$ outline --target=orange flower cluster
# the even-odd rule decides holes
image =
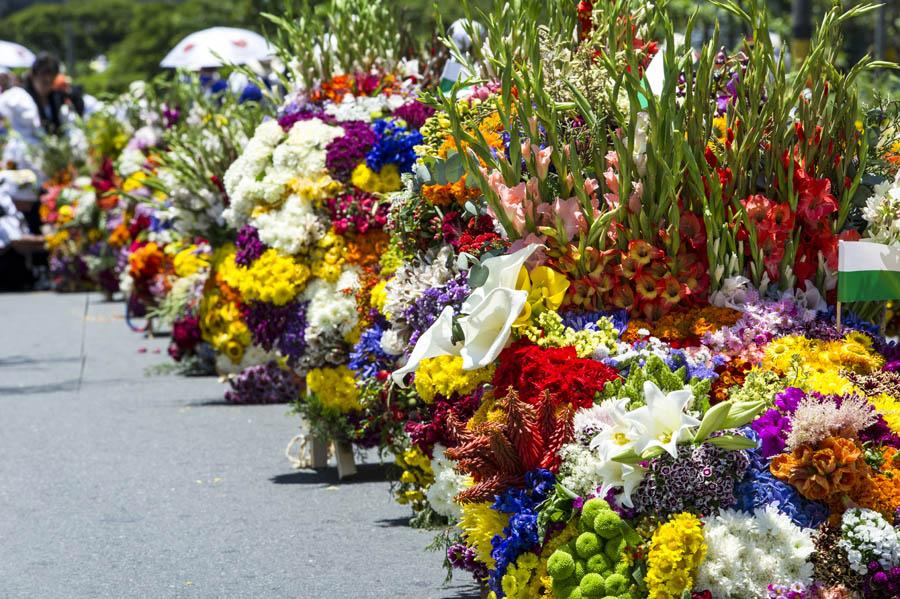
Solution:
[[[127,226],[122,222],[113,229],[109,236],[108,241],[111,246],[116,247],[121,247],[128,243],[130,236],[130,232]]]
[[[644,329],[650,331],[651,335],[667,342],[675,342],[702,337],[705,333],[714,331],[725,327],[732,326],[741,318],[741,313],[734,309],[712,306],[706,306],[699,310],[694,310],[686,312],[670,312],[661,316],[655,323],[637,319],[631,320],[622,338],[629,343],[637,341],[643,337],[637,331]]]
[[[131,276],[137,280],[149,279],[159,273],[163,268],[166,257],[159,246],[155,243],[150,243],[138,248],[129,256],[129,268]]]
[[[381,230],[371,230],[363,235],[355,235],[345,238],[346,242],[345,259],[348,263],[355,264],[365,267],[374,265],[378,263],[382,254],[388,250],[390,238],[388,234]]]
[[[445,184],[425,185],[422,188],[423,195],[427,201],[436,206],[445,207],[454,203],[460,206],[464,206],[467,201],[477,198],[481,195],[481,191],[477,187],[471,188],[466,186],[466,175],[462,175],[464,176],[454,183]]]
[[[501,134],[503,130],[503,126],[498,113],[495,112],[483,119],[477,128],[481,135],[490,147],[499,150],[505,149],[505,143]],[[439,157],[446,159],[453,152],[464,152],[468,151],[468,144],[463,141],[457,139],[452,135],[448,134],[438,151]],[[483,160],[479,157],[479,162],[484,166],[486,166]]]
[[[793,451],[775,456],[769,468],[775,477],[796,487],[803,496],[809,499],[826,502],[838,512],[843,512],[840,499],[844,495],[854,495],[870,474],[870,470],[863,457],[862,450],[853,440],[841,437],[828,437],[819,442],[815,448],[805,445],[798,447]]]
[[[735,386],[742,386],[745,381],[747,373],[752,369],[752,363],[742,358],[736,358],[725,364],[722,370],[718,373],[719,377],[712,383],[710,403],[715,404],[724,401],[728,399],[728,390]]]
[[[868,477],[861,486],[857,495],[854,499],[860,506],[881,513],[889,522],[900,504],[900,454],[894,447],[886,447],[882,454],[882,464],[879,472]]]

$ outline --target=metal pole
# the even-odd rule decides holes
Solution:
[[[811,0],[794,0],[792,7],[792,35],[791,50],[792,64],[795,68],[799,68],[809,53],[811,35],[812,33],[812,15]]]

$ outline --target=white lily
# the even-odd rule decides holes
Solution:
[[[634,507],[631,497],[633,490],[639,486],[645,475],[645,470],[639,465],[621,463],[612,459],[623,453],[622,447],[612,442],[605,442],[596,448],[600,458],[600,462],[596,469],[596,473],[600,482],[600,496],[604,497],[609,490],[617,488],[623,489],[619,498],[624,507]]]
[[[464,337],[462,342],[454,344],[452,340],[452,308],[445,307],[438,319],[418,340],[405,366],[393,372],[391,376],[395,383],[403,385],[403,377],[416,369],[422,360],[443,355],[462,355],[464,370],[470,370],[488,365],[494,361],[509,339],[512,326],[527,300],[528,292],[515,289],[519,272],[523,265],[539,245],[532,244],[514,253],[488,259],[481,265],[488,270],[488,277],[483,285],[475,289],[463,303],[461,309],[463,316],[457,319]]]
[[[614,400],[607,400],[591,409],[597,411],[608,424],[591,440],[590,447],[600,459],[595,471],[601,487],[601,497],[605,495],[612,488],[622,488],[622,504],[632,508],[631,494],[644,478],[644,470],[639,466],[618,462],[613,459],[634,449],[634,438],[630,435],[635,427],[626,408],[631,399],[623,398]]]
[[[634,439],[634,449],[640,455],[652,447],[660,447],[672,456],[677,458],[677,444],[681,441],[686,441],[692,438],[691,429],[700,425],[699,420],[685,413],[684,409],[693,400],[693,393],[690,387],[664,394],[656,384],[647,380],[643,387],[645,405],[627,414],[634,425],[629,435]]]

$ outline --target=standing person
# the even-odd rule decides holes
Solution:
[[[44,134],[57,134],[61,132],[65,119],[63,108],[65,101],[65,93],[54,90],[54,82],[60,71],[60,62],[49,54],[40,54],[24,78],[22,87],[14,87],[0,94],[0,113],[7,121],[12,134],[3,151],[3,162],[15,164],[17,168],[30,168],[37,171],[34,156]]]

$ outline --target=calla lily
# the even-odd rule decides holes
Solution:
[[[460,355],[461,344],[454,344],[452,340],[453,334],[453,306],[446,306],[442,311],[433,325],[420,336],[406,364],[401,368],[394,371],[391,376],[397,384],[404,386],[403,379],[406,374],[413,372],[423,360],[444,355]]]
[[[512,327],[528,298],[527,292],[504,288],[496,288],[490,292],[478,306],[468,315],[459,319],[459,324],[463,331],[464,337],[463,345],[459,352],[463,359],[463,370],[470,370],[490,365],[497,357],[505,345],[510,335]]]
[[[645,381],[643,389],[645,405],[629,413],[629,418],[634,425],[629,435],[634,441],[634,449],[639,455],[654,447],[659,447],[677,459],[677,444],[681,441],[688,441],[693,437],[691,429],[701,424],[699,420],[685,413],[684,409],[693,399],[693,392],[689,387],[666,394],[661,391],[657,385],[650,381]]]
[[[546,266],[539,266],[529,273],[526,268],[522,268],[516,285],[517,289],[527,292],[527,301],[514,326],[526,326],[533,317],[547,310],[556,310],[562,303],[569,285],[568,279],[562,274]]]
[[[422,360],[443,355],[458,355],[463,357],[463,369],[470,370],[488,365],[494,361],[508,340],[513,323],[519,315],[528,297],[528,292],[514,289],[522,265],[540,245],[532,244],[512,254],[486,259],[481,266],[488,269],[488,275],[483,285],[475,289],[461,306],[462,317],[457,320],[463,334],[463,341],[453,344],[453,308],[446,306],[435,322],[418,340],[406,364],[392,373],[392,379],[402,387],[404,375],[414,371]]]
[[[466,314],[472,313],[476,306],[482,302],[491,291],[498,288],[515,289],[521,267],[540,246],[536,244],[531,244],[511,254],[489,258],[482,263],[483,267],[488,269],[488,276],[484,284],[474,290],[461,306],[461,313]]]

